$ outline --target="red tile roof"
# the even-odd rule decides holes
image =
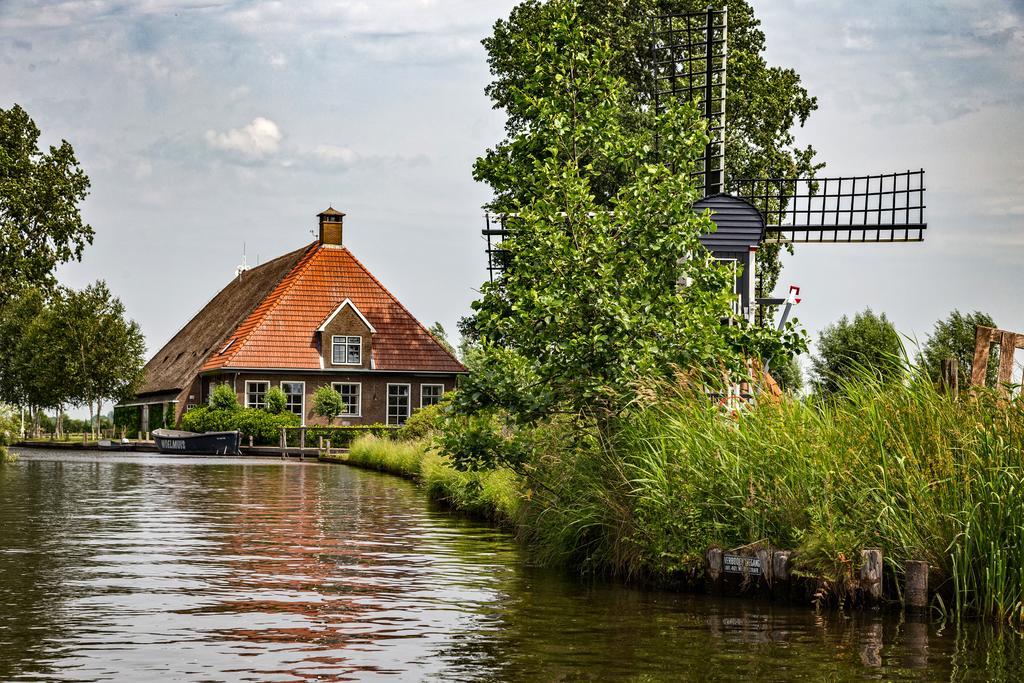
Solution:
[[[213,350],[201,371],[236,368],[321,369],[321,360],[316,329],[346,299],[350,299],[378,332],[373,336],[372,351],[373,368],[379,370],[398,370],[460,373],[467,371],[345,247],[326,247],[315,242],[274,289],[226,339],[224,347]]]

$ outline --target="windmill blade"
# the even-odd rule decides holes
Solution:
[[[651,57],[654,107],[660,111],[666,102],[678,99],[696,102],[701,114],[708,122],[707,132],[711,139],[697,163],[697,177],[706,197],[723,192],[725,179],[724,155],[727,43],[727,13],[725,9],[718,10],[710,9],[703,12],[654,16],[651,21]]]
[[[734,193],[757,207],[766,222],[765,242],[877,243],[884,242],[922,242],[927,225],[924,216],[924,169],[887,174],[824,178],[740,179],[732,182]]]

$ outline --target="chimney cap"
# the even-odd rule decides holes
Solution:
[[[325,210],[318,214],[317,213],[318,217],[327,216],[338,216],[342,217],[346,215],[345,213],[338,211],[331,206],[330,206]]]

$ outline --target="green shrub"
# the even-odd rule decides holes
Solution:
[[[245,437],[252,436],[256,445],[274,445],[279,443],[281,427],[298,427],[301,423],[300,417],[289,411],[275,415],[262,410],[250,409],[219,410],[206,406],[200,406],[188,411],[182,418],[182,428],[188,431],[197,432],[240,431]]]
[[[450,414],[441,424],[441,428],[437,436],[437,443],[442,453],[450,458],[452,463],[457,469],[469,471],[492,469],[503,466],[514,468],[519,467],[529,455],[529,451],[520,436],[525,430],[512,429],[498,412],[487,411],[472,415]]]
[[[452,398],[450,394],[444,397],[439,403],[419,409],[413,413],[402,427],[397,431],[396,436],[399,440],[418,440],[423,439],[431,435],[439,429],[446,418],[451,405]]]
[[[214,410],[229,411],[239,410],[241,408],[234,390],[229,384],[223,383],[216,386],[210,395],[209,402],[209,407]]]
[[[0,464],[7,463],[11,463],[17,461],[17,456],[9,451],[6,445],[0,445]]]
[[[266,411],[272,414],[281,414],[286,410],[287,398],[281,387],[270,387],[265,396]]]
[[[340,394],[329,385],[323,385],[316,390],[313,396],[313,406],[315,414],[327,418],[329,423],[333,421],[337,416],[344,412],[345,404]]]

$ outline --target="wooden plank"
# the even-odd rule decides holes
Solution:
[[[1016,345],[1016,334],[1011,332],[1002,331],[1000,341],[1000,362],[998,376],[999,389],[1001,393],[1008,395],[1010,390],[1008,386],[1012,381],[1012,376],[1014,368],[1014,360]]]
[[[976,328],[976,346],[972,369],[971,387],[984,387],[986,384],[987,370],[990,352],[990,348],[995,331],[993,328],[977,325]]]
[[[942,360],[941,365],[942,369],[941,384],[943,393],[950,395],[955,399],[959,394],[959,364],[956,358]]]

